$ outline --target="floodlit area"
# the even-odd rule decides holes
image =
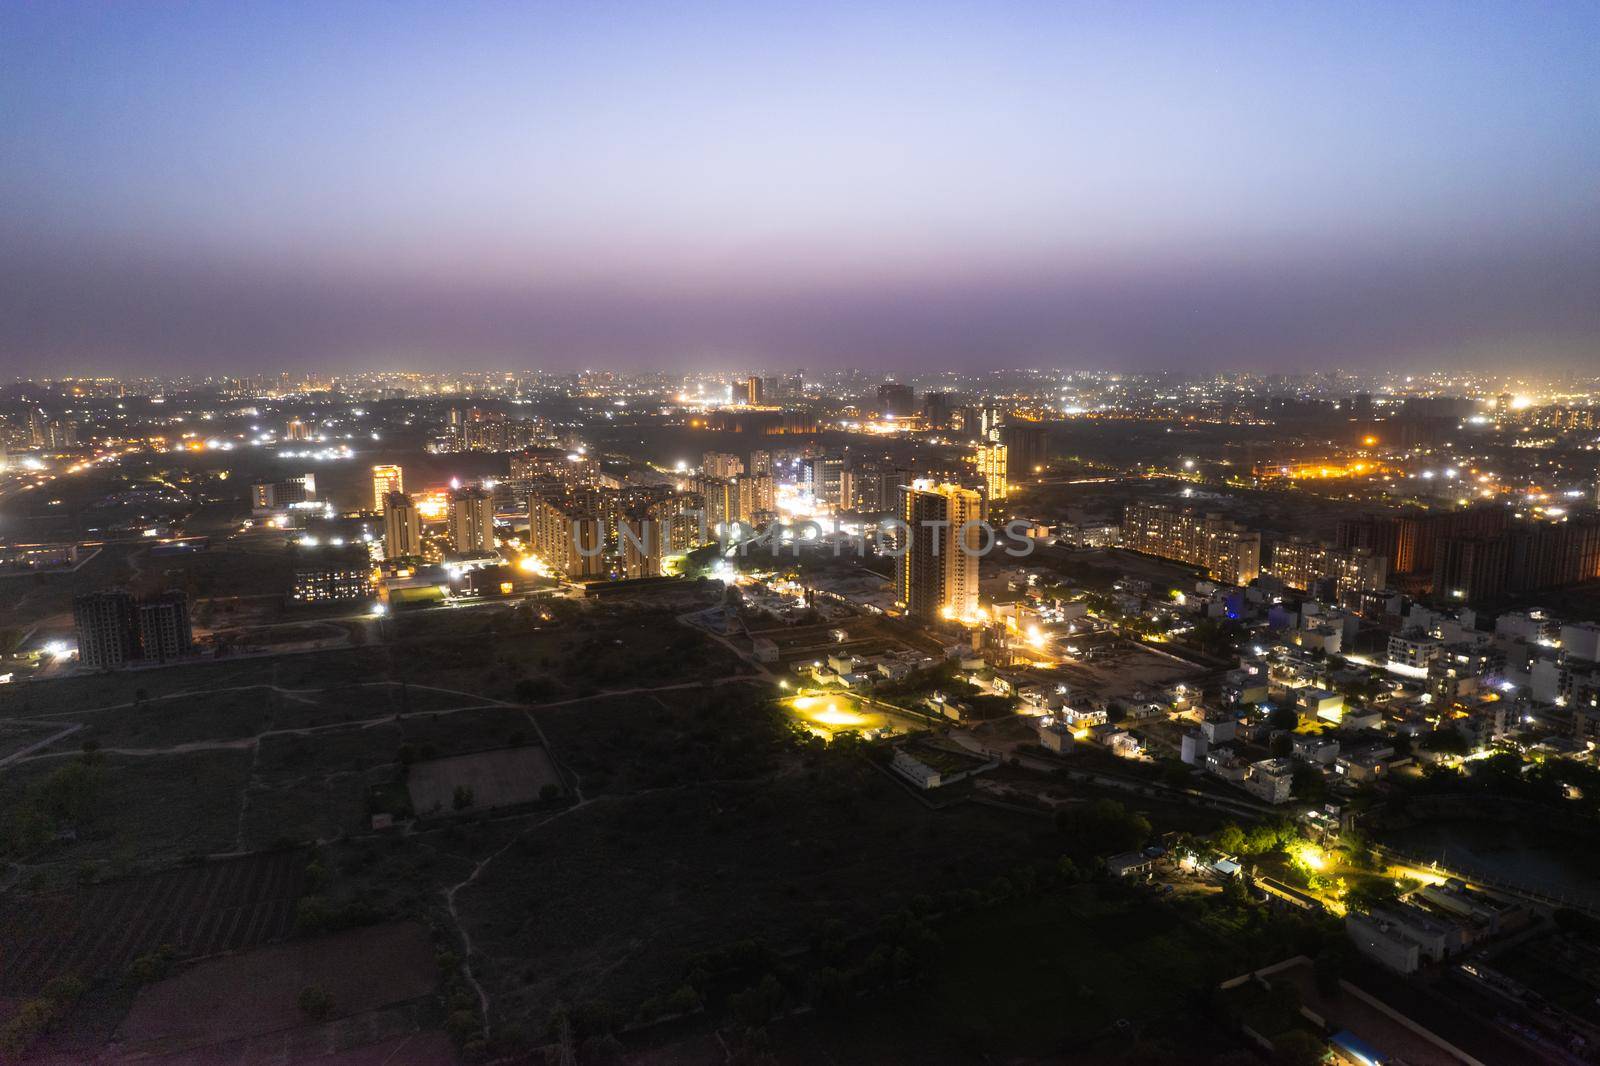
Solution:
[[[813,735],[828,739],[841,732],[852,731],[867,735],[879,735],[906,731],[910,725],[910,719],[889,713],[848,694],[834,693],[802,694],[784,700],[783,705],[787,713]]]

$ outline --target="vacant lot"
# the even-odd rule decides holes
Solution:
[[[241,949],[283,938],[292,926],[295,901],[301,891],[307,855],[297,849],[177,868],[51,894],[13,896],[0,913],[0,992],[20,996],[38,992],[49,979],[69,974],[88,979],[121,977],[134,958],[170,944],[179,959]]]
[[[431,937],[423,926],[411,922],[365,928],[313,939],[300,940],[204,961],[141,991],[116,1035],[126,1054],[158,1055],[188,1052],[193,1060],[209,1061],[215,1056],[198,1054],[200,1048],[234,1047],[248,1038],[270,1033],[292,1047],[292,1032],[311,1021],[297,1004],[297,996],[308,986],[332,995],[331,1018],[349,1018],[415,1001],[433,992],[438,980]],[[357,1043],[372,1043],[369,1032]],[[319,1035],[326,1035],[326,1027],[316,1026]]]
[[[547,751],[543,747],[530,746],[487,751],[427,761],[412,766],[407,781],[413,808],[418,813],[452,810],[457,788],[470,789],[472,807],[479,810],[535,802],[546,784],[561,788],[561,778]]]
[[[750,779],[775,772],[792,743],[793,732],[768,698],[771,689],[761,684],[739,682],[720,686],[599,698],[533,711],[561,764],[576,773],[584,796],[690,784],[721,779]]]
[[[742,784],[686,784],[624,797],[608,795],[532,828],[483,870],[455,901],[476,948],[485,956],[480,971],[499,1019],[543,1019],[558,999],[576,1003],[599,997],[628,1013],[646,997],[677,987],[691,953],[758,936],[779,950],[805,942],[806,933],[830,918],[857,924],[899,909],[914,895],[966,885],[1050,848],[1056,833],[1049,822],[968,806],[937,813],[925,808],[863,759],[841,753],[815,752],[776,773]]]
[[[1126,642],[1117,642],[1115,650],[1090,661],[1068,661],[1058,666],[1055,673],[1075,691],[1089,693],[1101,699],[1129,699],[1141,694],[1153,697],[1159,694],[1163,688],[1205,675],[1205,669],[1153,650]]]

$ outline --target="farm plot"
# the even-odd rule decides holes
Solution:
[[[21,995],[35,993],[54,977],[71,974],[85,979],[120,977],[134,958],[169,944],[180,958],[201,956],[263,944],[286,936],[292,926],[295,902],[301,891],[307,856],[299,850],[288,850],[190,866],[81,888],[71,892],[16,899],[0,911],[0,994]]]
[[[293,1031],[313,1030],[320,1040],[347,1048],[393,1038],[400,1027],[416,1024],[407,1012],[388,1010],[431,994],[438,982],[434,945],[426,928],[416,923],[399,923],[352,930],[324,937],[294,941],[206,960],[142,990],[116,1034],[125,1054],[155,1056],[187,1052],[185,1062],[222,1060],[220,1055],[198,1054],[200,1049],[221,1050],[269,1033],[280,1047],[293,1043]],[[360,1019],[350,1026],[310,1025],[296,998],[307,987],[318,988],[330,995],[332,1019]],[[330,1050],[325,1042],[318,1052]]]
[[[418,763],[411,768],[407,783],[414,809],[419,813],[453,810],[458,788],[470,790],[471,807],[492,808],[534,802],[540,798],[541,790],[547,785],[562,786],[561,778],[547,750],[537,746],[493,750]]]

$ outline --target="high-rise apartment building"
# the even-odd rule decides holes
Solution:
[[[530,500],[530,539],[532,551],[554,570],[570,578],[604,577],[608,570],[604,554],[608,542],[607,525],[594,493],[577,492],[536,496]]]
[[[1047,440],[1044,425],[1025,421],[1012,421],[1000,426],[1000,442],[1007,447],[1007,471],[1012,478],[1026,477],[1042,470],[1047,460]]]
[[[422,556],[423,550],[420,519],[415,505],[408,496],[400,492],[387,494],[383,503],[384,527],[384,559],[395,559]]]
[[[495,511],[493,494],[479,486],[453,491],[449,496],[449,527],[452,546],[458,554],[478,554],[495,551],[494,520]]]
[[[942,618],[970,618],[978,609],[980,554],[985,545],[979,524],[983,516],[983,498],[978,492],[951,484],[920,480],[902,488],[901,517],[906,524],[904,550],[898,561],[898,594],[908,616],[926,621]]]
[[[711,537],[699,497],[689,493],[676,493],[637,509],[634,513],[619,521],[619,551],[624,576],[630,579],[661,576],[666,572],[667,560],[693,550]]]
[[[1247,584],[1260,575],[1261,535],[1256,531],[1250,531],[1216,514],[1208,514],[1154,504],[1132,503],[1125,510],[1122,537],[1124,547],[1203,568],[1215,579],[1236,585]]]
[[[98,668],[112,668],[132,662],[148,660],[167,661],[188,655],[192,649],[192,636],[186,594],[175,590],[140,600],[125,590],[115,589],[80,595],[74,599],[73,610],[80,664]]]
[[[736,519],[748,525],[760,524],[771,520],[776,514],[776,490],[774,481],[770,474],[746,474],[735,477],[731,482],[733,491],[737,498]]]
[[[164,662],[188,656],[192,649],[192,630],[189,616],[187,597],[183,591],[172,590],[141,600],[137,606],[138,632],[141,659]]]
[[[749,376],[744,383],[745,402],[753,406],[762,404],[764,399],[764,386],[761,378],[757,376]]]
[[[993,443],[982,443],[975,448],[972,459],[990,501],[1005,501],[1009,491],[1007,458],[1009,450],[1005,444]]]
[[[745,469],[744,464],[737,455],[712,451],[704,453],[702,464],[702,472],[706,477],[727,479],[743,473]]]
[[[384,500],[391,493],[404,493],[403,470],[399,465],[376,465],[372,467],[373,490],[373,512],[382,512],[384,508]]]
[[[1335,583],[1335,595],[1341,597],[1348,593],[1384,588],[1388,579],[1386,559],[1365,548],[1341,548],[1302,539],[1288,539],[1273,544],[1270,573],[1293,589],[1308,590],[1318,579],[1331,578]]]
[[[844,465],[842,456],[815,456],[807,458],[804,463],[805,485],[807,491],[815,501],[837,507],[842,504],[842,477]]]
[[[124,590],[110,590],[76,596],[73,603],[73,612],[80,664],[91,667],[108,669],[139,659],[138,628],[135,597]]]
[[[878,386],[877,397],[879,412],[885,417],[907,417],[916,413],[913,387],[908,384],[902,383],[887,382]]]

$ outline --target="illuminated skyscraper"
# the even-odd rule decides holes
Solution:
[[[384,558],[391,559],[422,556],[422,550],[420,520],[415,505],[408,496],[398,491],[387,495],[383,502],[384,526]]]
[[[376,465],[372,467],[373,487],[373,511],[383,512],[385,498],[391,493],[404,493],[402,468],[397,465]]]
[[[478,487],[452,491],[450,499],[449,525],[452,544],[455,551],[462,554],[476,554],[493,551],[495,547],[494,526],[494,501],[491,493]]]
[[[917,480],[902,490],[901,517],[907,526],[905,550],[898,562],[898,591],[908,616],[927,621],[942,618],[970,618],[978,609],[980,551],[985,547],[983,530],[978,526],[983,514],[983,498],[978,492],[951,484]]]
[[[750,406],[762,404],[764,396],[762,379],[757,376],[749,376],[745,382],[746,401]]]
[[[987,494],[989,501],[1004,501],[1008,495],[1008,484],[1007,465],[1008,449],[1007,445],[995,443],[984,443],[976,447],[973,458],[978,474],[983,480]]]

